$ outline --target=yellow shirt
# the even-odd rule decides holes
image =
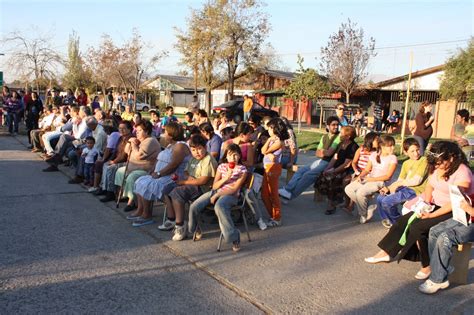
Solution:
[[[253,102],[251,98],[246,98],[248,99],[244,100],[243,111],[246,112],[250,112],[251,108],[252,110]]]
[[[133,120],[134,114],[135,113],[129,112],[131,113],[123,112],[122,112],[121,116],[122,120],[131,121]]]

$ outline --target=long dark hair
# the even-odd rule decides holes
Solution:
[[[437,164],[441,162],[452,160],[446,171],[443,176],[446,182],[452,174],[458,169],[461,164],[463,164],[469,167],[469,164],[466,157],[464,153],[461,149],[458,144],[450,141],[437,141],[432,145],[431,149],[427,153],[427,158],[429,169],[431,175],[434,171]]]
[[[289,137],[288,129],[284,121],[277,117],[274,117],[276,118],[272,118],[267,124],[267,127],[271,127],[272,128],[275,135],[282,141],[287,140]]]
[[[362,146],[370,151],[374,151],[375,147],[374,149],[373,144],[374,140],[379,138],[379,134],[375,132],[369,132],[365,137]]]

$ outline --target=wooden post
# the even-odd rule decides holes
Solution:
[[[407,119],[408,105],[410,96],[411,76],[412,72],[413,56],[413,52],[411,52],[410,55],[410,61],[409,74],[408,81],[407,92],[404,110],[402,127],[401,136],[401,143],[400,154],[404,153],[403,152],[403,143],[405,135],[406,123]]]

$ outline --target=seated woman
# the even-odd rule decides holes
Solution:
[[[357,179],[344,188],[347,195],[356,205],[360,218],[360,223],[363,224],[371,219],[375,210],[375,207],[368,208],[368,197],[376,193],[384,186],[386,182],[390,180],[394,173],[398,162],[396,156],[393,154],[395,145],[395,138],[385,135],[380,138],[379,144],[380,148],[379,152],[373,152],[370,156],[366,167],[360,174]]]
[[[161,147],[157,139],[151,136],[152,132],[152,125],[148,121],[144,121],[136,126],[136,137],[131,137],[125,151],[129,156],[127,174],[125,174],[125,166],[120,167],[116,172],[114,182],[116,186],[125,185],[122,188],[123,192],[123,196],[128,198],[127,206],[124,209],[125,212],[135,210],[133,189],[135,182],[139,177],[146,175],[153,170],[158,154],[161,150]],[[118,196],[120,199],[122,196]]]
[[[474,207],[466,202],[462,202],[461,207],[470,217],[467,221],[472,223],[466,226],[459,222],[452,219],[442,222],[430,229],[428,243],[430,258],[431,273],[428,279],[424,283],[419,286],[419,290],[426,294],[431,294],[435,293],[440,289],[444,289],[449,287],[448,275],[454,271],[454,267],[450,266],[450,261],[453,254],[452,248],[453,246],[469,242],[474,242],[474,217]],[[471,201],[474,200],[474,195],[470,195]]]
[[[380,139],[379,134],[374,132],[370,132],[364,137],[364,141],[362,145],[358,148],[355,154],[351,165],[353,170],[352,181],[357,178],[360,174],[366,167],[370,156],[373,152],[377,152],[379,147],[378,145]],[[350,198],[346,196],[346,200],[343,206],[343,210],[351,214],[353,209],[354,202]]]
[[[239,146],[235,144],[231,144],[227,148],[222,160],[222,163],[218,166],[217,173],[214,179],[212,190],[204,194],[192,203],[189,210],[189,218],[188,229],[190,233],[195,233],[197,226],[197,222],[199,215],[208,205],[213,204],[215,212],[218,218],[220,228],[225,240],[233,243],[233,250],[236,252],[240,250],[240,234],[239,230],[235,228],[231,215],[231,208],[237,204],[240,190],[244,184],[247,176],[247,169],[241,162],[241,151]],[[197,240],[201,237],[200,231],[198,231]]]
[[[166,123],[164,136],[168,145],[165,150],[159,153],[154,171],[151,175],[140,177],[135,183],[133,190],[137,198],[138,208],[126,218],[133,221],[132,226],[137,227],[154,223],[152,216],[151,202],[155,200],[162,200],[165,195],[170,193],[176,186],[176,180],[184,178],[184,170],[190,157],[190,152],[186,143],[182,141],[184,138],[184,131],[181,125],[173,121]]]
[[[397,180],[389,186],[381,189],[377,199],[377,208],[382,218],[382,225],[389,228],[400,218],[401,214],[398,208],[399,205],[421,194],[425,188],[428,176],[428,166],[426,157],[420,155],[420,146],[417,140],[413,138],[408,138],[403,143],[403,149],[405,154],[410,158],[403,163],[400,174]]]
[[[389,262],[396,257],[397,260],[405,259],[414,261],[421,260],[422,268],[414,277],[421,280],[428,278],[431,272],[428,245],[428,236],[430,228],[450,218],[452,207],[449,192],[449,185],[455,185],[465,190],[470,196],[474,191],[473,175],[470,170],[465,156],[457,144],[449,141],[439,141],[434,143],[427,155],[430,174],[424,193],[420,197],[426,202],[435,206],[435,211],[421,214],[417,219],[411,211],[398,219],[386,235],[377,245],[382,249],[375,255],[364,260],[369,263]]]
[[[195,200],[200,196],[210,190],[216,171],[218,165],[216,161],[206,150],[206,140],[201,134],[191,136],[189,141],[189,145],[191,149],[192,158],[188,163],[184,172],[183,178],[176,181],[177,186],[164,198],[166,205],[167,219],[163,225],[158,228],[161,230],[167,230],[171,227],[175,227],[172,240],[177,241],[183,240],[186,236],[187,229],[184,221],[185,209],[185,204]]]
[[[394,129],[398,126],[400,118],[400,114],[399,114],[398,110],[393,110],[391,115],[388,116],[387,121],[386,127],[388,133],[392,133]]]
[[[336,153],[331,160],[323,172],[322,176],[318,177],[314,187],[322,194],[327,195],[328,201],[328,208],[324,214],[328,215],[334,214],[336,210],[336,200],[343,194],[344,190],[343,182],[346,177],[352,173],[352,169],[350,167],[355,154],[359,147],[355,142],[356,132],[355,128],[351,126],[346,126],[341,128],[340,137],[341,142]]]

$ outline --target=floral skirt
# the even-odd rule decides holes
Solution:
[[[343,172],[343,173],[323,175],[319,176],[315,183],[314,188],[318,190],[322,195],[326,195],[331,200],[338,199],[342,197],[344,193],[344,189],[346,185],[348,185],[351,181],[351,174],[348,172]]]

